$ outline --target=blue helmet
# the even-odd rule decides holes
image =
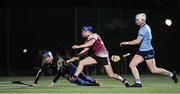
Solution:
[[[82,26],[82,31],[88,31],[93,32],[93,27],[91,26],[84,26],[83,28]]]
[[[39,52],[41,56],[46,57],[51,57],[52,55],[51,51],[45,50],[43,50]]]

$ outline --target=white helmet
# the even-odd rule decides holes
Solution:
[[[144,13],[140,13],[136,15],[135,19],[143,20],[145,23],[146,19],[146,14]]]

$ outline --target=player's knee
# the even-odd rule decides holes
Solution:
[[[84,66],[85,63],[82,61],[80,61],[79,64],[80,65]]]
[[[158,73],[159,72],[155,69],[150,69],[150,72],[154,74]]]
[[[136,66],[132,63],[130,63],[129,66],[131,69],[135,68]]]
[[[108,77],[113,78],[114,78],[114,74],[108,74]]]

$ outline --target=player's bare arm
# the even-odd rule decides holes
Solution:
[[[92,39],[87,42],[81,45],[76,45],[72,46],[73,49],[86,48],[90,47],[91,46],[95,43],[95,39]]]
[[[141,43],[142,39],[143,38],[138,37],[137,38],[131,41],[126,41],[125,43],[125,41],[120,43],[120,46],[127,45],[137,45]]]
[[[89,48],[85,48],[80,52],[79,52],[77,56],[79,57],[83,56],[87,54],[89,50]]]

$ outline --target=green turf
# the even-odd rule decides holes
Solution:
[[[107,78],[106,76],[95,76],[95,77],[102,85],[101,87],[91,86],[78,86],[70,83],[64,79],[59,80],[54,87],[49,88],[48,85],[53,78],[54,77],[41,77],[41,78],[37,87],[30,87],[21,85],[13,84],[12,85],[11,81],[19,80],[22,81],[26,83],[32,83],[34,77],[0,77],[0,93],[42,93],[62,93],[73,93],[77,94],[82,93],[87,93],[92,94],[90,93],[97,94],[102,94],[107,93],[105,94],[118,93],[155,93],[180,93],[180,85],[179,83],[175,84],[173,82],[170,78],[164,76],[146,75],[142,75],[141,77],[143,84],[143,88],[126,88],[121,82]],[[133,77],[131,76],[124,76],[131,82],[129,83],[133,84]],[[177,77],[180,78],[180,76]]]

